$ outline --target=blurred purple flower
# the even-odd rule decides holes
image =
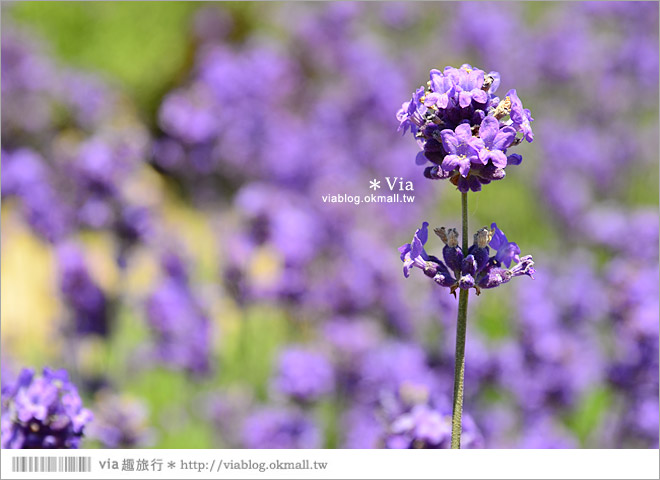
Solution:
[[[172,269],[171,265],[181,265],[178,255],[170,252],[163,256],[164,277],[146,300],[146,313],[148,323],[154,335],[155,345],[154,356],[166,365],[176,369],[183,369],[197,376],[208,375],[211,371],[212,329],[210,320],[204,312],[187,279],[187,272],[178,268]]]
[[[278,363],[277,372],[273,382],[277,391],[289,396],[298,401],[305,403],[314,401],[332,391],[334,384],[334,374],[331,365],[323,354],[299,347],[289,347],[280,354]]]
[[[108,310],[108,302],[105,294],[92,278],[85,263],[82,251],[74,244],[69,243],[58,246],[57,254],[59,273],[59,287],[65,301],[71,310],[75,332],[80,335],[96,334],[102,336],[108,336],[110,328],[110,320]]]
[[[154,433],[148,426],[148,411],[145,405],[139,400],[106,392],[100,392],[93,408],[95,416],[88,428],[87,436],[100,442],[104,448],[145,448],[153,445]]]
[[[243,443],[245,448],[256,449],[286,448],[290,449],[307,448],[321,448],[321,437],[319,429],[310,418],[300,411],[271,408],[265,408],[254,413],[246,419],[243,428]]]

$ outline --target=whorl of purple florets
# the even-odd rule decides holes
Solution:
[[[279,357],[278,368],[274,383],[275,388],[280,392],[291,397],[296,400],[304,403],[314,401],[333,390],[334,374],[331,364],[323,354],[300,348],[293,347],[284,351]]]
[[[517,154],[508,154],[507,150],[525,140],[529,142],[533,141],[532,118],[529,110],[524,108],[514,89],[508,91],[504,99],[500,100],[494,93],[499,86],[500,78],[497,72],[488,73],[465,64],[459,68],[447,67],[442,71],[432,69],[426,89],[422,86],[414,92],[411,100],[403,104],[397,115],[400,130],[405,132],[409,130],[415,135],[422,150],[417,157],[417,163],[423,165],[429,162],[433,164],[425,169],[424,175],[431,179],[449,179],[462,192],[481,190],[482,185],[504,178],[507,165],[519,165],[523,158]]]
[[[82,401],[75,386],[71,383],[65,370],[54,371],[45,367],[42,376],[36,377],[32,369],[23,369],[14,383],[2,389],[2,416],[1,447],[18,449],[23,448],[79,448],[84,427],[93,419],[92,412],[82,407]]]
[[[424,248],[428,238],[428,222],[424,222],[421,228],[416,231],[411,243],[402,245],[399,249],[403,263],[404,276],[408,277],[411,269],[418,268],[440,285],[450,288],[452,294],[457,289],[466,289],[475,288],[478,295],[481,289],[493,288],[508,282],[516,276],[527,275],[533,278],[535,271],[532,256],[520,257],[520,250],[516,243],[510,242],[494,222],[490,229],[482,228],[474,236],[474,242],[465,253],[458,245],[458,233],[454,228],[448,231],[444,228],[434,229],[445,245],[443,252],[444,263],[437,257],[428,254]],[[490,255],[489,245],[494,251],[494,255]]]

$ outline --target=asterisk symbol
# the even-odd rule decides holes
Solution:
[[[380,187],[380,181],[375,179],[371,181],[370,182],[370,188],[374,190],[379,189]]]
[[[176,465],[174,461],[169,461],[167,465],[169,469],[174,469]]]

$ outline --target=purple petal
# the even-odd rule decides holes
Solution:
[[[491,229],[494,230],[492,238],[488,245],[497,250],[508,242],[507,238],[503,232],[498,228],[494,221],[491,225]]]
[[[469,190],[469,184],[467,179],[463,177],[459,177],[457,184],[457,186],[458,190],[462,193],[467,193]]]
[[[438,107],[443,109],[447,108],[449,101],[449,97],[447,93],[442,93],[439,98],[437,104]]]
[[[446,152],[450,154],[456,154],[458,148],[459,140],[452,130],[448,129],[444,129],[446,130],[442,130],[440,134],[441,136],[443,146]]]
[[[495,118],[491,116],[486,116],[482,122],[479,129],[479,135],[486,145],[490,146],[498,133],[499,133],[499,121]],[[514,134],[515,136],[515,129]]]
[[[457,126],[455,130],[457,140],[463,143],[468,143],[472,137],[472,133],[470,125],[466,123],[464,123]]]
[[[404,276],[405,278],[409,278],[410,274],[410,270],[413,263],[412,261],[405,261],[403,265],[403,270]]]
[[[520,249],[516,243],[511,242],[498,249],[495,259],[505,265],[508,269],[511,265],[512,261],[518,262],[519,260]]]
[[[477,102],[483,104],[487,103],[488,99],[488,94],[483,90],[480,89],[476,89],[472,91],[472,98]]]
[[[491,71],[488,75],[493,78],[493,82],[490,87],[488,92],[492,94],[495,93],[498,88],[500,84],[500,76],[499,72]]]
[[[477,177],[475,176],[471,176],[469,177],[468,178],[468,183],[471,191],[476,192],[481,191],[482,187],[481,188],[481,183]]]
[[[423,222],[422,227],[416,231],[416,237],[419,238],[422,244],[425,245],[428,239],[428,229],[429,223],[427,222]]]
[[[471,163],[469,159],[465,159],[460,161],[459,166],[459,170],[460,174],[464,177],[468,177],[467,176],[469,172]]]
[[[425,97],[424,104],[427,107],[429,107],[436,104],[440,97],[440,94],[436,93],[430,93]]]
[[[400,253],[400,258],[403,262],[404,261],[406,254],[410,252],[411,248],[411,244],[404,244],[398,248],[398,250]]]
[[[471,93],[466,91],[463,91],[459,93],[459,104],[463,109],[471,104],[472,97]]]
[[[519,154],[514,154],[516,153],[509,155],[507,158],[507,165],[520,165],[522,161],[522,156]]]
[[[449,172],[453,170],[459,166],[459,159],[460,157],[456,155],[447,155],[443,160],[441,166],[444,171]]]
[[[483,86],[485,74],[485,72],[477,69],[473,69],[468,76],[468,82],[470,87],[475,90],[479,89]],[[487,92],[483,92],[484,94]]]
[[[493,165],[499,168],[505,168],[507,165],[507,157],[502,151],[498,150],[492,150],[489,155],[491,162],[492,160]]]
[[[492,146],[493,149],[505,150],[507,148],[511,145],[515,138],[516,132],[514,128],[510,127],[504,127],[498,132],[493,141]]]

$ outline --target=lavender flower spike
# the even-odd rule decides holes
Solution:
[[[516,276],[527,275],[533,278],[535,272],[532,256],[520,257],[520,249],[516,243],[508,241],[504,233],[493,223],[490,229],[484,227],[475,234],[473,244],[465,252],[458,245],[458,233],[456,229],[447,230],[443,227],[434,231],[445,244],[443,255],[446,265],[436,257],[428,254],[424,249],[428,236],[428,222],[424,222],[421,228],[417,230],[411,244],[406,244],[400,247],[401,259],[404,263],[404,276],[408,277],[410,270],[414,267],[421,269],[426,275],[434,279],[438,284],[449,288],[452,295],[457,289],[468,290],[474,287],[478,295],[482,288],[486,289],[493,288],[508,282]],[[454,272],[455,277],[450,273],[447,264]],[[491,257],[490,247],[496,252]]]

